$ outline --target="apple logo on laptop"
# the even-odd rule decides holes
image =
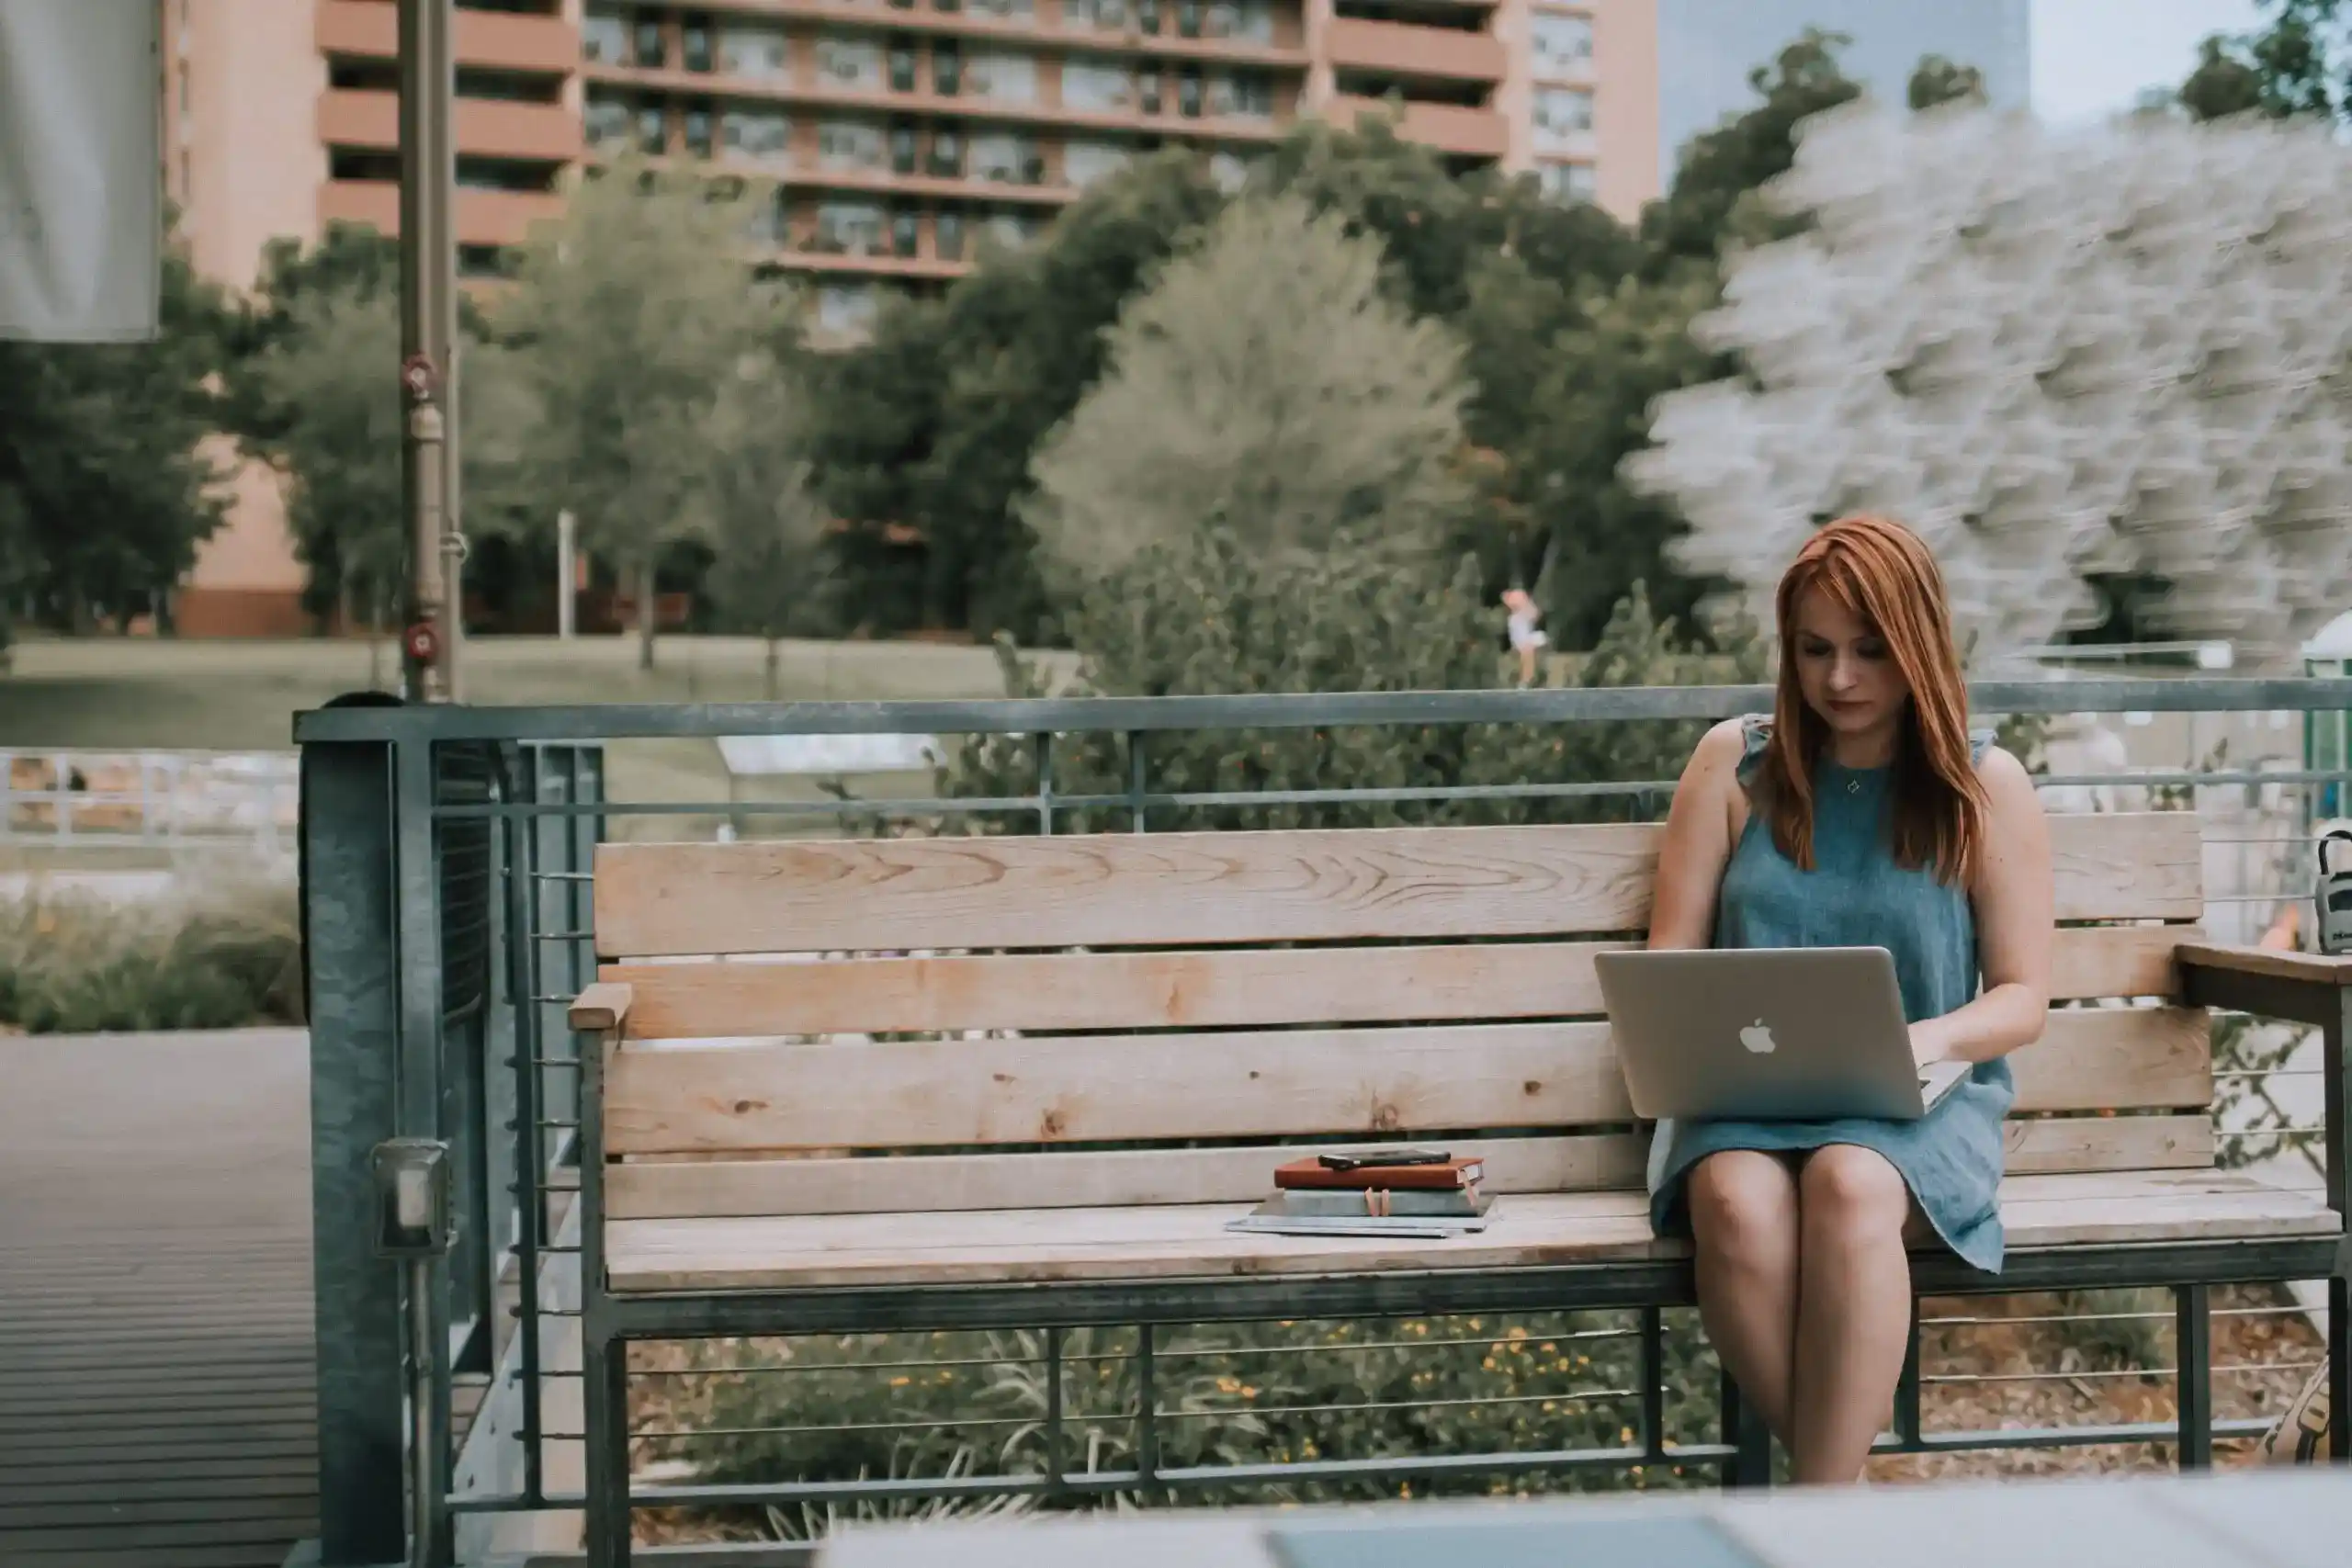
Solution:
[[[1739,1041],[1747,1051],[1759,1055],[1772,1053],[1776,1048],[1776,1043],[1770,1028],[1760,1019],[1754,1024],[1739,1031]]]

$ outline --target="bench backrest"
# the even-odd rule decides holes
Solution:
[[[1593,954],[1637,940],[1647,920],[1657,829],[1611,825],[603,845],[596,858],[595,929],[605,977],[632,986],[626,1044],[608,1059],[605,1120],[614,1217],[815,1213],[1254,1201],[1296,1139],[1434,1139],[1483,1150],[1497,1191],[1638,1188],[1645,1156],[1602,1021]],[[2054,1010],[2045,1039],[2018,1055],[2012,1171],[2065,1172],[2211,1166],[2211,1042],[2203,1012],[2143,1004]],[[2200,836],[2192,812],[2054,818],[2057,914],[2053,991],[2064,1004],[2175,995],[2173,952],[2202,913]]]

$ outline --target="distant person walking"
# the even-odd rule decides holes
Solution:
[[[1510,589],[1502,595],[1502,602],[1508,613],[1507,623],[1510,646],[1517,654],[1520,664],[1519,685],[1523,688],[1535,684],[1539,651],[1548,644],[1548,637],[1538,626],[1542,613],[1530,595],[1521,589]]]

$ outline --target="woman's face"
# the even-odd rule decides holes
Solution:
[[[1802,595],[1797,607],[1794,649],[1801,690],[1807,704],[1835,733],[1866,735],[1889,729],[1898,723],[1910,696],[1908,686],[1877,629],[1857,617],[1817,587]]]

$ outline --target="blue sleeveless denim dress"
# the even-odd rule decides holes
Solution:
[[[1892,952],[1906,1019],[1917,1021],[1951,1012],[1976,998],[1980,986],[1973,909],[1966,892],[1939,884],[1930,870],[1905,870],[1894,860],[1888,822],[1889,769],[1849,770],[1823,761],[1816,774],[1815,871],[1804,872],[1779,852],[1760,814],[1752,813],[1722,879],[1713,942],[1718,948],[1883,946]],[[1924,1118],[1905,1122],[1857,1117],[1818,1122],[1664,1121],[1657,1125],[1648,1167],[1652,1223],[1661,1235],[1687,1229],[1682,1190],[1690,1168],[1708,1155],[1727,1150],[1805,1151],[1834,1144],[1856,1145],[1879,1152],[1901,1173],[1924,1215],[1951,1250],[1981,1271],[1998,1272],[2005,1245],[1996,1196],[2004,1161],[2003,1121],[2015,1092],[2010,1067],[1997,1059],[1976,1066],[1968,1079]],[[1740,778],[1750,781],[1763,753],[1770,726],[1750,720]]]

